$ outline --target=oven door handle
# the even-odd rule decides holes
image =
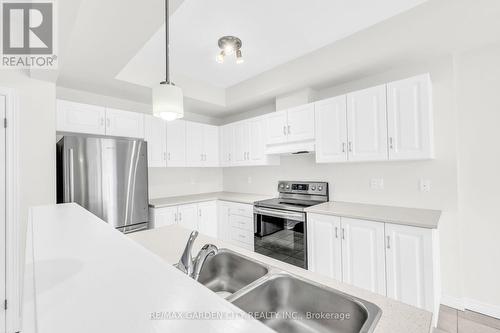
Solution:
[[[305,214],[303,213],[293,213],[293,212],[277,210],[258,207],[254,207],[254,214],[273,216],[273,217],[284,218],[291,220],[299,221],[301,222],[305,221]]]

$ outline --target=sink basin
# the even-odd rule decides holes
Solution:
[[[270,276],[228,300],[246,312],[253,314],[256,319],[261,321],[274,330],[281,333],[307,332],[364,333],[373,332],[375,326],[381,315],[381,310],[376,305],[353,297],[340,292],[303,279],[282,273]],[[308,312],[316,317],[308,316]]]
[[[198,281],[199,282],[218,294],[224,297],[228,297],[237,291],[259,279],[268,273],[268,268],[265,266],[231,251],[224,249],[218,252],[215,256],[209,256],[203,266]]]

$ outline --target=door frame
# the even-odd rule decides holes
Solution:
[[[20,330],[21,322],[21,288],[22,282],[21,251],[19,239],[19,215],[18,178],[19,162],[17,144],[18,146],[18,121],[19,99],[14,89],[4,87],[0,87],[0,95],[5,96],[6,102],[6,110],[5,115],[7,120],[6,137],[6,152],[5,161],[6,173],[5,177],[6,191],[6,217],[5,221],[6,235],[6,298],[8,301],[8,306],[5,317],[6,325],[6,332],[16,332]],[[1,299],[0,303],[4,303]]]

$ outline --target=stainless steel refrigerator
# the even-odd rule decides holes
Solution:
[[[142,140],[102,137],[70,135],[61,138],[57,144],[57,203],[75,202],[121,231],[126,233],[148,229],[148,186],[147,163],[147,143]]]

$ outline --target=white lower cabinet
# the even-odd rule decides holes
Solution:
[[[379,294],[386,295],[385,259],[384,236],[384,223],[346,218],[342,218],[341,222],[342,226],[342,277],[343,282],[351,284],[361,288],[366,289]]]
[[[199,227],[198,222],[198,204],[188,204],[184,205],[178,206],[178,224],[183,227],[187,229],[194,230],[198,230]]]
[[[434,312],[438,311],[439,297],[436,289],[437,283],[437,230],[429,229],[326,215],[314,214],[308,214],[307,225],[308,266],[310,270],[352,285],[378,293],[408,304]]]
[[[150,208],[150,212],[151,228],[157,228],[165,226],[172,225],[177,223],[177,218],[178,210],[176,205],[172,207],[156,208]]]
[[[219,226],[218,233],[220,239],[227,242],[252,251],[254,250],[254,235],[253,212],[253,205],[229,202],[223,201],[219,201],[218,204],[219,219],[218,226]]]
[[[387,291],[387,296],[408,304],[431,311],[434,309],[434,296],[435,291],[433,257],[434,230],[389,224],[386,224],[385,228],[386,238]]]
[[[217,209],[217,205],[216,201],[210,201],[206,202],[198,203],[198,225],[200,233],[204,234],[211,237],[216,238],[218,237]]]

